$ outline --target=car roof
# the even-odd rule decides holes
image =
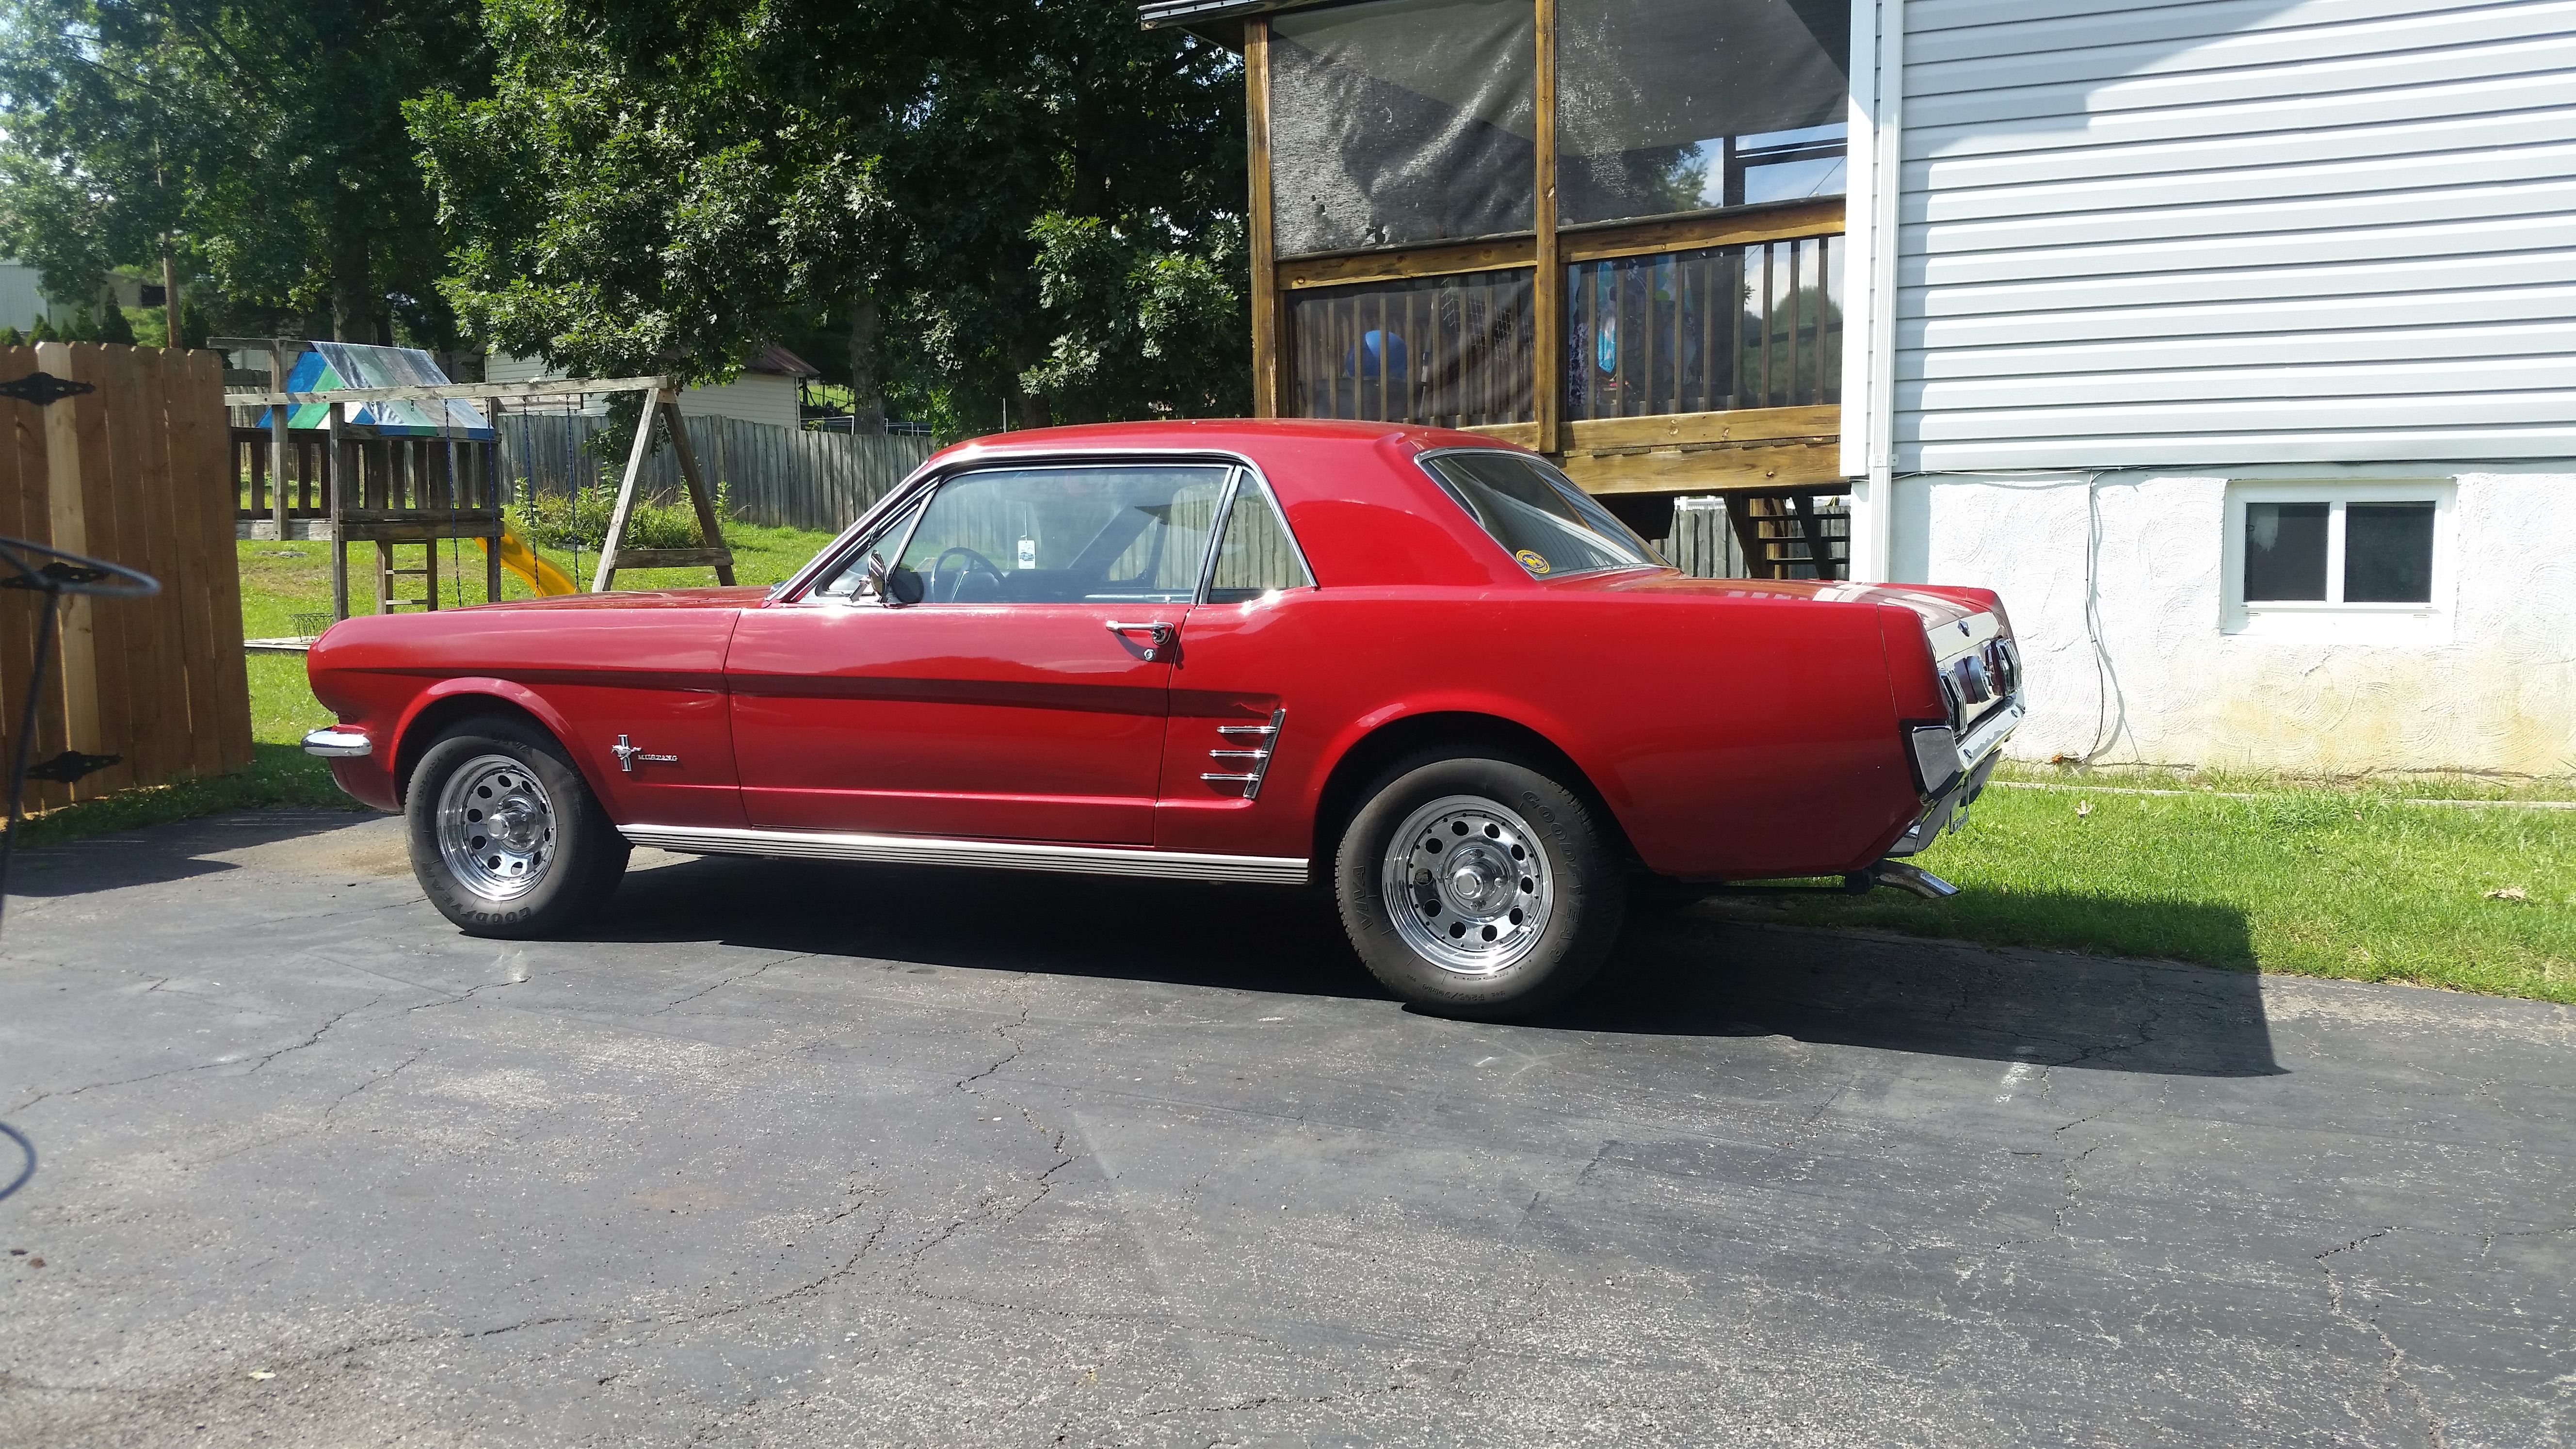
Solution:
[[[1329,587],[1434,585],[1526,589],[1532,580],[1412,459],[1427,451],[1446,448],[1520,449],[1484,433],[1404,424],[1324,419],[1190,419],[1079,425],[1036,429],[966,440],[934,455],[931,466],[1014,462],[1124,452],[1214,453],[1245,458],[1267,479],[1320,583]]]

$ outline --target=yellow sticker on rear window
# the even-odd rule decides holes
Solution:
[[[1552,568],[1545,558],[1533,550],[1521,549],[1514,554],[1515,558],[1526,570],[1535,575],[1546,575]]]

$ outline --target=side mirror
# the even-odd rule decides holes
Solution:
[[[918,572],[901,566],[888,568],[881,555],[870,554],[867,570],[869,588],[887,607],[901,607],[919,603],[925,595],[924,581]]]

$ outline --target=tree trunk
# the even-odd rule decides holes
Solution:
[[[177,351],[181,346],[181,316],[182,308],[174,257],[165,237],[161,256],[165,315],[165,348]]]
[[[332,331],[335,341],[368,344],[379,343],[381,299],[375,295],[369,249],[363,225],[355,214],[357,202],[344,192],[329,237],[331,280]]]
[[[1024,340],[1010,344],[1012,394],[1010,412],[1012,430],[1049,427],[1058,421],[1047,396],[1029,391],[1020,380],[1038,361],[1043,352]]]
[[[852,432],[860,434],[882,434],[886,428],[877,346],[881,303],[872,288],[861,287],[853,301],[848,340],[852,395]]]

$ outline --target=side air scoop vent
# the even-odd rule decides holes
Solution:
[[[1203,782],[1221,786],[1240,786],[1244,800],[1256,800],[1270,762],[1286,711],[1282,707],[1274,709],[1266,725],[1218,725],[1218,733],[1229,743],[1209,751],[1211,759],[1236,768],[1201,774]]]

